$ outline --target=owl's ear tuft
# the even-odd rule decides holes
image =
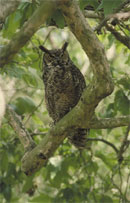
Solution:
[[[63,52],[66,51],[68,44],[68,42],[65,42],[62,47],[62,50]]]
[[[50,51],[46,48],[41,45],[38,47],[44,52],[50,54]]]

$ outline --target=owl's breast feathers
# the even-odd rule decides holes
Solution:
[[[82,94],[83,90],[86,86],[85,81],[83,76],[77,67],[71,62],[72,63],[58,65],[51,67],[46,67],[43,76],[43,78],[45,86],[45,93],[46,103],[49,114],[53,119],[56,123],[59,120],[75,106],[78,102]]]

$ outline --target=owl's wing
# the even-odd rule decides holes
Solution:
[[[83,75],[77,67],[72,63],[71,67],[71,71],[74,82],[75,88],[76,88],[78,92],[82,94],[82,93],[86,86],[85,80]]]

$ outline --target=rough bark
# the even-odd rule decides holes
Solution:
[[[92,70],[94,74],[94,78],[93,85],[96,90],[97,87],[97,93],[96,91],[97,97],[99,93],[99,97],[103,96],[104,98],[104,94],[109,95],[113,90],[113,84],[110,71],[109,65],[107,61],[107,60],[103,46],[98,39],[82,13],[75,0],[69,1],[71,0],[62,0],[60,4],[60,6],[62,10],[67,24],[80,43],[89,58]]]

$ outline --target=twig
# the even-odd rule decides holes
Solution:
[[[118,172],[115,173],[114,170],[112,173],[111,180],[116,189],[118,190],[120,195],[119,194],[120,200],[121,203],[121,199],[122,200],[124,200],[123,194],[119,186],[115,183],[114,178],[115,174],[118,174],[116,173]],[[122,201],[123,203],[125,201]]]
[[[108,145],[112,147],[116,153],[117,154],[118,154],[118,150],[115,146],[115,145],[108,141],[104,139],[98,138],[87,138],[87,141],[98,141],[103,142]]]
[[[118,8],[114,10],[114,14],[111,14],[105,17],[101,22],[95,29],[94,31],[98,31],[96,32],[99,33],[101,32],[101,28],[106,25],[107,21],[112,18],[120,18],[121,16],[120,12],[118,15],[117,11],[118,13],[123,7],[124,9],[125,5],[128,5],[126,4],[130,3],[130,0],[127,0],[121,4]],[[127,19],[129,16],[130,15],[129,12],[128,12],[125,17]]]
[[[130,12],[121,12],[123,13],[119,13],[111,14],[105,17],[101,22],[94,30],[95,32],[96,30],[98,34],[99,33],[101,32],[101,28],[104,26],[106,26],[107,21],[111,19],[113,19],[111,21],[115,19],[120,20],[128,20],[130,17]]]
[[[35,133],[31,133],[30,136],[32,137],[37,135],[41,135],[45,136],[47,133],[48,132],[44,133],[46,132],[33,132]]]
[[[130,0],[127,0],[123,2],[119,5],[119,7],[115,9],[115,13],[118,12],[123,9],[126,5],[130,3]]]
[[[125,136],[120,147],[120,149],[118,153],[118,159],[119,163],[122,163],[123,159],[123,154],[126,150],[130,144],[130,140],[128,140],[129,133],[130,129],[130,123],[129,126],[127,128]]]
[[[41,45],[44,45],[49,37],[50,37],[51,32],[56,28],[54,27],[52,27],[45,38],[43,44]]]
[[[102,19],[102,17],[93,11],[84,10],[83,13],[86,18],[92,18],[97,19],[95,18],[99,19]]]
[[[130,49],[130,37],[121,35],[120,33],[116,31],[113,27],[107,24],[106,25],[107,30],[111,32],[115,37],[115,38],[126,46]]]
[[[130,174],[130,169],[129,167],[129,171],[127,179],[127,183],[124,194],[126,196],[127,195],[128,185],[129,187]]]
[[[120,13],[116,13],[111,15],[111,19],[112,18],[120,20],[128,20],[130,17],[130,12],[122,12]]]
[[[22,122],[20,117],[16,114],[14,110],[8,105],[6,109],[6,115],[9,123],[14,130],[18,136],[19,139],[21,143],[24,147],[25,151],[29,151],[33,149],[36,145],[32,139],[30,135],[26,129],[25,128]]]
[[[26,120],[24,124],[25,126],[29,120],[36,110],[40,107],[44,100],[44,98],[42,98],[42,99],[38,105],[36,107],[30,114]]]

